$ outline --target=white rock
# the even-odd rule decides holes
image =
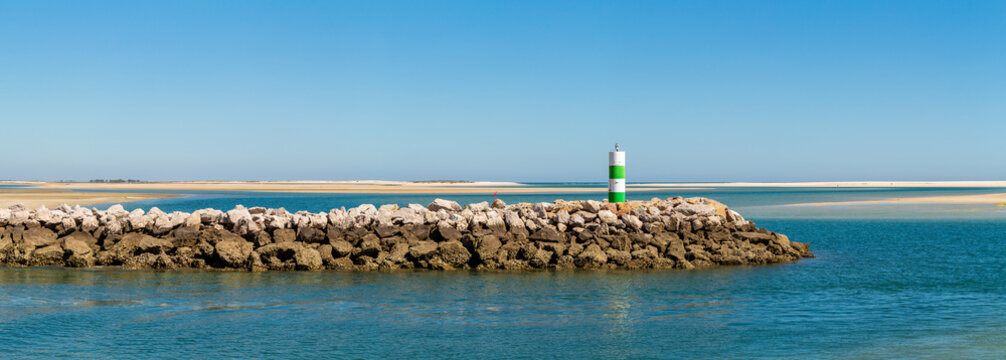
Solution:
[[[593,200],[588,200],[581,203],[583,210],[592,213],[596,213],[601,210],[602,205],[600,202]]]
[[[512,231],[516,229],[521,229],[525,228],[525,222],[521,218],[517,212],[513,211],[506,211],[503,216],[506,223]]]
[[[48,223],[51,218],[51,214],[49,209],[43,205],[35,210],[35,220],[36,220],[42,223]]]
[[[60,222],[63,227],[67,229],[71,229],[76,228],[76,222],[73,218],[69,217],[63,217]]]
[[[266,219],[266,223],[269,228],[282,229],[291,227],[291,217],[287,215],[275,216],[277,215],[267,215]],[[343,219],[348,219],[347,217]]]
[[[599,210],[598,213],[598,217],[600,218],[601,222],[610,225],[614,225],[619,222],[618,217],[612,212],[608,210]]]
[[[333,209],[327,214],[328,223],[331,225],[335,225],[339,224],[342,220],[347,217],[346,211],[341,209]]]
[[[623,222],[627,225],[627,227],[633,230],[638,230],[642,229],[643,224],[641,220],[637,217],[633,215],[627,214],[622,215]]]
[[[304,229],[310,227],[312,222],[309,214],[305,211],[299,211],[293,215],[292,219],[292,223],[295,228],[300,229]]]
[[[559,210],[555,215],[555,219],[554,221],[558,224],[568,224],[570,220],[570,214],[565,210]]]
[[[99,223],[98,219],[94,216],[86,216],[82,219],[80,227],[85,231],[91,232],[99,227]]]
[[[192,228],[198,228],[200,225],[202,221],[201,222],[201,217],[199,214],[193,213],[186,217],[186,218],[183,224],[185,227]]]
[[[168,215],[162,211],[158,208],[156,207],[152,207],[147,213],[147,215],[153,215],[157,216],[164,215]]]
[[[710,205],[699,203],[683,203],[673,208],[673,211],[687,215],[693,215],[708,216],[715,215],[716,211],[716,208]]]
[[[502,216],[501,216],[498,211],[489,211],[485,213],[487,218],[486,225],[488,228],[500,233],[508,231],[507,230],[506,224]]]
[[[130,225],[133,229],[141,229],[146,228],[149,224],[150,218],[145,215],[142,209],[136,209],[130,213],[128,217],[128,221]]]
[[[586,223],[584,218],[578,214],[575,214],[570,217],[569,225],[573,226],[574,227],[581,227],[585,226],[585,222]]]
[[[484,201],[482,202],[476,203],[468,205],[468,209],[472,210],[474,212],[481,212],[486,211],[490,209],[489,203]]]
[[[323,213],[319,213],[315,214],[310,214],[308,215],[311,221],[310,226],[314,228],[321,229],[325,229],[327,225],[328,221],[327,214]]]
[[[16,210],[12,211],[8,223],[12,225],[19,225],[24,224],[28,222],[31,214],[27,211],[22,209],[23,210]]]
[[[443,210],[452,211],[461,211],[462,207],[456,202],[448,200],[442,199],[437,198],[430,203],[427,207],[428,210],[433,211]]]

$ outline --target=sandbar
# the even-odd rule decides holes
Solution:
[[[607,193],[607,188],[602,186],[594,187],[543,187],[510,182],[477,182],[441,183],[419,182],[383,181],[209,181],[118,183],[59,183],[55,182],[37,183],[24,183],[35,188],[52,189],[124,190],[140,192],[147,190],[221,190],[277,192],[342,193],[380,193],[423,194],[479,194],[483,193],[516,194],[561,193]],[[645,191],[662,190],[658,187],[648,187],[635,185],[629,187],[634,191]]]
[[[845,182],[740,182],[718,183],[652,183],[636,184],[636,186],[647,187],[685,188],[704,187],[837,187],[860,188],[868,187],[895,188],[917,187],[930,188],[953,187],[967,188],[1000,187],[1006,188],[1006,181],[849,181]]]
[[[178,196],[170,194],[115,193],[111,192],[81,192],[62,190],[36,189],[0,189],[0,207],[5,208],[20,203],[31,209],[37,208],[44,205],[49,208],[54,208],[63,204],[72,205],[88,205],[104,203],[120,203]]]
[[[956,195],[942,196],[913,197],[873,200],[811,203],[790,204],[793,206],[814,206],[837,205],[876,204],[897,204],[901,203],[922,204],[979,204],[1002,205],[1006,202],[1006,193],[997,193],[993,194]]]

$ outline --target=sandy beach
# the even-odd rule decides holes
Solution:
[[[745,182],[713,183],[653,183],[635,184],[635,186],[646,187],[671,188],[718,187],[840,187],[855,188],[870,187],[893,188],[918,187],[935,188],[966,187],[980,188],[985,187],[1006,187],[1006,181],[862,181],[858,182]]]
[[[886,204],[896,204],[900,203],[909,204],[981,204],[1006,205],[1006,193],[997,193],[995,194],[961,195],[947,196],[914,197],[859,201],[835,202],[804,203],[798,204],[793,204],[790,206],[815,206],[838,205]]]
[[[97,192],[80,192],[61,190],[31,189],[0,189],[0,207],[5,208],[15,204],[20,203],[31,209],[37,208],[43,205],[49,208],[53,208],[63,204],[74,205],[86,205],[106,203],[119,203],[169,197],[175,195],[161,194],[123,193]]]
[[[166,197],[171,195],[142,193],[147,190],[175,190],[179,191],[218,190],[277,192],[428,194],[485,194],[604,193],[608,190],[603,187],[546,187],[510,182],[422,182],[363,180],[359,181],[199,181],[177,182],[111,183],[19,182],[4,182],[4,184],[16,184],[29,185],[30,189],[0,189],[0,207],[22,202],[28,207],[36,207],[40,205],[57,206],[64,203],[85,205],[101,203],[133,201]],[[803,182],[769,183],[738,182],[732,183],[659,183],[629,184],[630,191],[651,191],[656,190],[761,187],[811,187],[815,188],[828,187],[860,188],[865,187],[898,188],[911,187],[950,188],[1006,187],[1006,181],[886,182],[871,181],[867,182]],[[860,201],[792,204],[798,206],[901,203],[986,204],[1006,204],[1006,193],[997,194],[894,198]],[[83,192],[66,191],[73,189],[130,191],[130,193]]]
[[[575,187],[538,187],[509,182],[432,183],[381,181],[295,181],[273,182],[208,182],[162,182],[140,183],[42,183],[31,184],[38,188],[51,189],[64,189],[125,190],[142,192],[144,190],[225,190],[248,191],[281,192],[353,193],[463,194],[468,193],[502,193],[519,194],[560,192],[565,193],[602,193],[608,190],[602,187],[589,188]],[[658,187],[633,187],[636,191],[659,190]]]

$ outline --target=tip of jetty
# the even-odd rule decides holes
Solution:
[[[126,211],[120,204],[104,210],[65,206],[30,210],[18,205],[0,211],[0,265],[89,267],[94,265],[163,269],[186,268],[252,270],[298,270],[469,269],[486,270],[575,269],[579,268],[686,269],[726,265],[783,263],[813,256],[807,244],[790,241],[786,236],[760,228],[723,204],[709,199],[677,197],[615,204],[590,200],[508,204],[498,200],[465,205],[439,198],[428,205],[363,205],[349,209],[334,209],[326,213],[288,212],[284,209],[246,208],[240,205],[227,211],[213,209],[166,213],[158,209]]]

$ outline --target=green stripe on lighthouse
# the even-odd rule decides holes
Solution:
[[[624,179],[625,177],[625,166],[624,166],[613,165],[609,166],[609,179]]]

